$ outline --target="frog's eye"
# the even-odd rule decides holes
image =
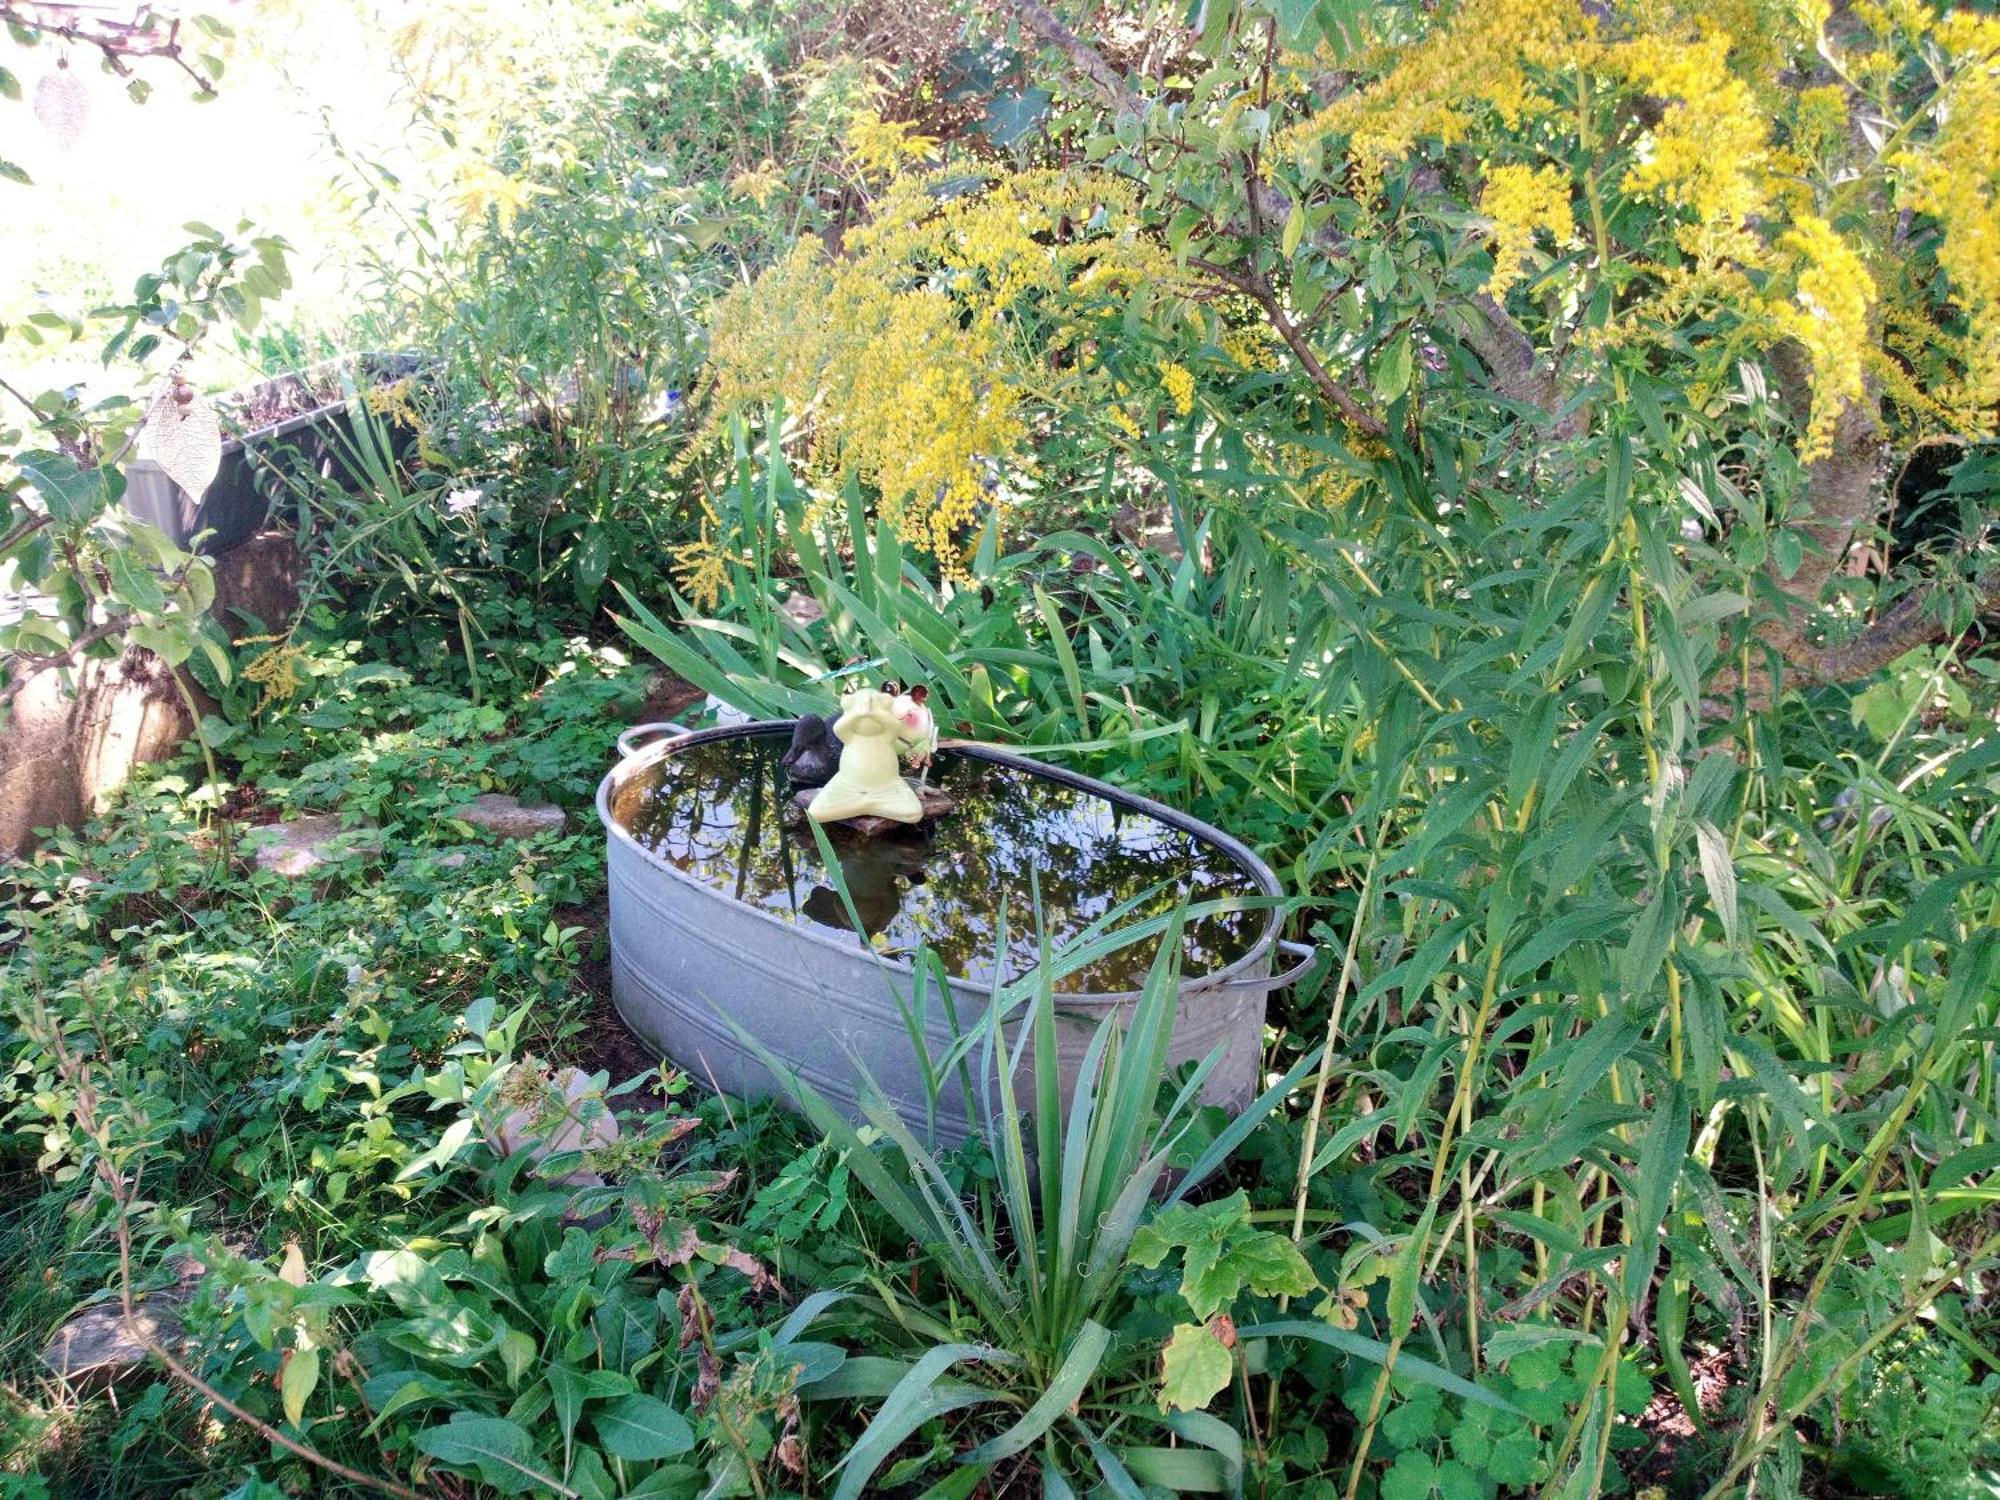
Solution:
[[[893,697],[901,693],[900,685],[893,679],[887,679],[882,682],[881,691]]]
[[[927,701],[928,691],[926,686],[919,684],[908,689],[908,696],[921,707]]]

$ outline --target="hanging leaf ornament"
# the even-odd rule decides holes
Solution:
[[[79,138],[90,113],[90,96],[84,84],[70,69],[67,57],[58,61],[56,70],[44,76],[36,86],[33,107],[36,117],[59,147],[68,148]]]
[[[145,435],[150,454],[174,481],[198,503],[220,468],[222,441],[219,420],[214,409],[177,370],[152,402],[145,417]]]

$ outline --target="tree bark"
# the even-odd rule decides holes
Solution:
[[[1493,377],[1493,391],[1503,399],[1537,408],[1550,418],[1549,434],[1555,441],[1572,442],[1584,437],[1589,425],[1589,410],[1583,405],[1567,405],[1553,362],[1543,359],[1523,330],[1500,303],[1483,291],[1472,299],[1473,314],[1465,320],[1465,341],[1487,366]]]
[[[1852,637],[1829,643],[1812,639],[1826,585],[1834,577],[1858,530],[1875,522],[1886,509],[1887,452],[1877,388],[1870,381],[1861,398],[1845,407],[1837,419],[1829,452],[1806,467],[1804,495],[1811,512],[1798,526],[1812,546],[1796,571],[1787,578],[1772,559],[1764,574],[1784,608],[1758,625],[1755,638],[1780,661],[1793,683],[1812,686],[1854,681],[1876,671],[1909,650],[1942,639],[1951,627],[1932,607],[1951,582],[1937,578],[1910,591]],[[1721,696],[1743,691],[1753,706],[1768,706],[1778,685],[1767,665],[1754,665],[1746,675],[1732,669],[1719,675],[1713,686]],[[1801,352],[1786,345],[1770,354],[1782,390],[1804,423],[1806,369]],[[2000,608],[2000,573],[1993,574],[1979,594],[1981,610]]]

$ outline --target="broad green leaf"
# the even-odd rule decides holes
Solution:
[[[135,561],[131,554],[121,549],[105,551],[104,558],[114,587],[119,597],[134,609],[145,614],[158,614],[166,609],[167,598],[159,583],[144,565]]]
[[[617,1399],[593,1416],[593,1425],[603,1447],[615,1456],[629,1460],[653,1460],[669,1458],[691,1450],[695,1437],[687,1420],[661,1399],[635,1392]]]
[[[1201,1410],[1230,1383],[1233,1373],[1233,1356],[1207,1324],[1177,1324],[1164,1348],[1162,1378],[1158,1398],[1161,1410]]]
[[[989,101],[985,115],[977,127],[993,145],[1004,149],[1014,145],[1040,122],[1049,110],[1054,96],[1047,89],[1032,88],[1013,93],[999,94]]]
[[[1225,1460],[1217,1454],[1189,1447],[1127,1447],[1116,1449],[1119,1458],[1130,1477],[1147,1485],[1179,1493],[1221,1494],[1233,1492],[1232,1474]]]
[[[164,625],[132,624],[126,630],[127,639],[132,644],[153,652],[171,667],[179,667],[187,661],[193,650],[197,637],[186,621],[175,619]]]
[[[1413,351],[1410,335],[1404,333],[1391,340],[1378,356],[1374,364],[1373,385],[1375,396],[1385,404],[1392,403],[1407,391],[1411,382]]]
[[[1702,874],[1713,905],[1721,922],[1726,940],[1732,947],[1739,944],[1741,936],[1738,912],[1736,875],[1733,857],[1726,837],[1710,822],[1701,819],[1694,825]]]
[[[1388,1346],[1377,1340],[1321,1322],[1304,1320],[1284,1320],[1238,1328],[1240,1339],[1279,1338],[1303,1338],[1328,1345],[1381,1366],[1388,1358]],[[1520,1410],[1509,1400],[1480,1385],[1428,1361],[1400,1352],[1394,1364],[1395,1375],[1406,1380],[1430,1385],[1473,1402],[1518,1415]]]
[[[86,522],[117,498],[124,488],[121,474],[107,467],[84,470],[66,456],[49,452],[30,452],[17,455],[14,462],[33,486],[56,521],[69,525]]]
[[[1400,1454],[1382,1478],[1379,1493],[1382,1500],[1431,1500],[1437,1477],[1437,1465],[1431,1457],[1421,1451],[1411,1450]]]
[[[572,1498],[577,1493],[534,1461],[534,1445],[527,1431],[515,1423],[501,1418],[463,1415],[445,1425],[418,1432],[414,1441],[420,1452],[462,1471],[470,1471],[495,1489],[508,1494],[549,1493]]]
[[[1632,1249],[1623,1269],[1628,1306],[1639,1306],[1651,1281],[1658,1253],[1661,1224],[1667,1215],[1687,1152],[1690,1124],[1684,1089],[1677,1083],[1662,1090],[1653,1110],[1653,1120],[1641,1144],[1636,1192],[1629,1201],[1632,1215]]]
[[[304,1406],[316,1387],[319,1379],[321,1360],[320,1350],[315,1347],[294,1349],[285,1362],[280,1382],[282,1404],[286,1421],[296,1428],[302,1424]]]
[[[1668,882],[1648,900],[1619,959],[1621,982],[1629,994],[1639,998],[1650,994],[1664,964],[1680,911],[1679,892]]]

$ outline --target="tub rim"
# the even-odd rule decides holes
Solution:
[[[792,936],[848,958],[867,957],[897,973],[915,977],[914,966],[905,960],[875,953],[867,944],[849,944],[809,926],[784,919],[699,880],[647,849],[612,816],[610,797],[623,780],[682,749],[719,740],[792,730],[797,718],[752,721],[677,733],[624,753],[600,781],[595,798],[597,816],[611,842],[620,841],[643,862],[695,890],[735,905]],[[996,745],[966,739],[942,741],[939,752],[968,755],[1093,794],[1171,826],[1219,849],[1248,873],[1262,895],[1282,902],[1285,893],[1275,873],[1247,844],[1222,830],[1178,809],[1060,766],[1049,765]],[[1221,968],[1178,983],[1182,999],[1251,986],[1266,991],[1273,987],[1269,975],[1282,931],[1283,907],[1266,908],[1264,930],[1243,954]],[[1131,1002],[1143,991],[1056,992],[1057,1005],[1108,1007]],[[947,977],[951,984],[990,995],[992,983],[954,974]],[[620,738],[621,747],[637,729]]]

